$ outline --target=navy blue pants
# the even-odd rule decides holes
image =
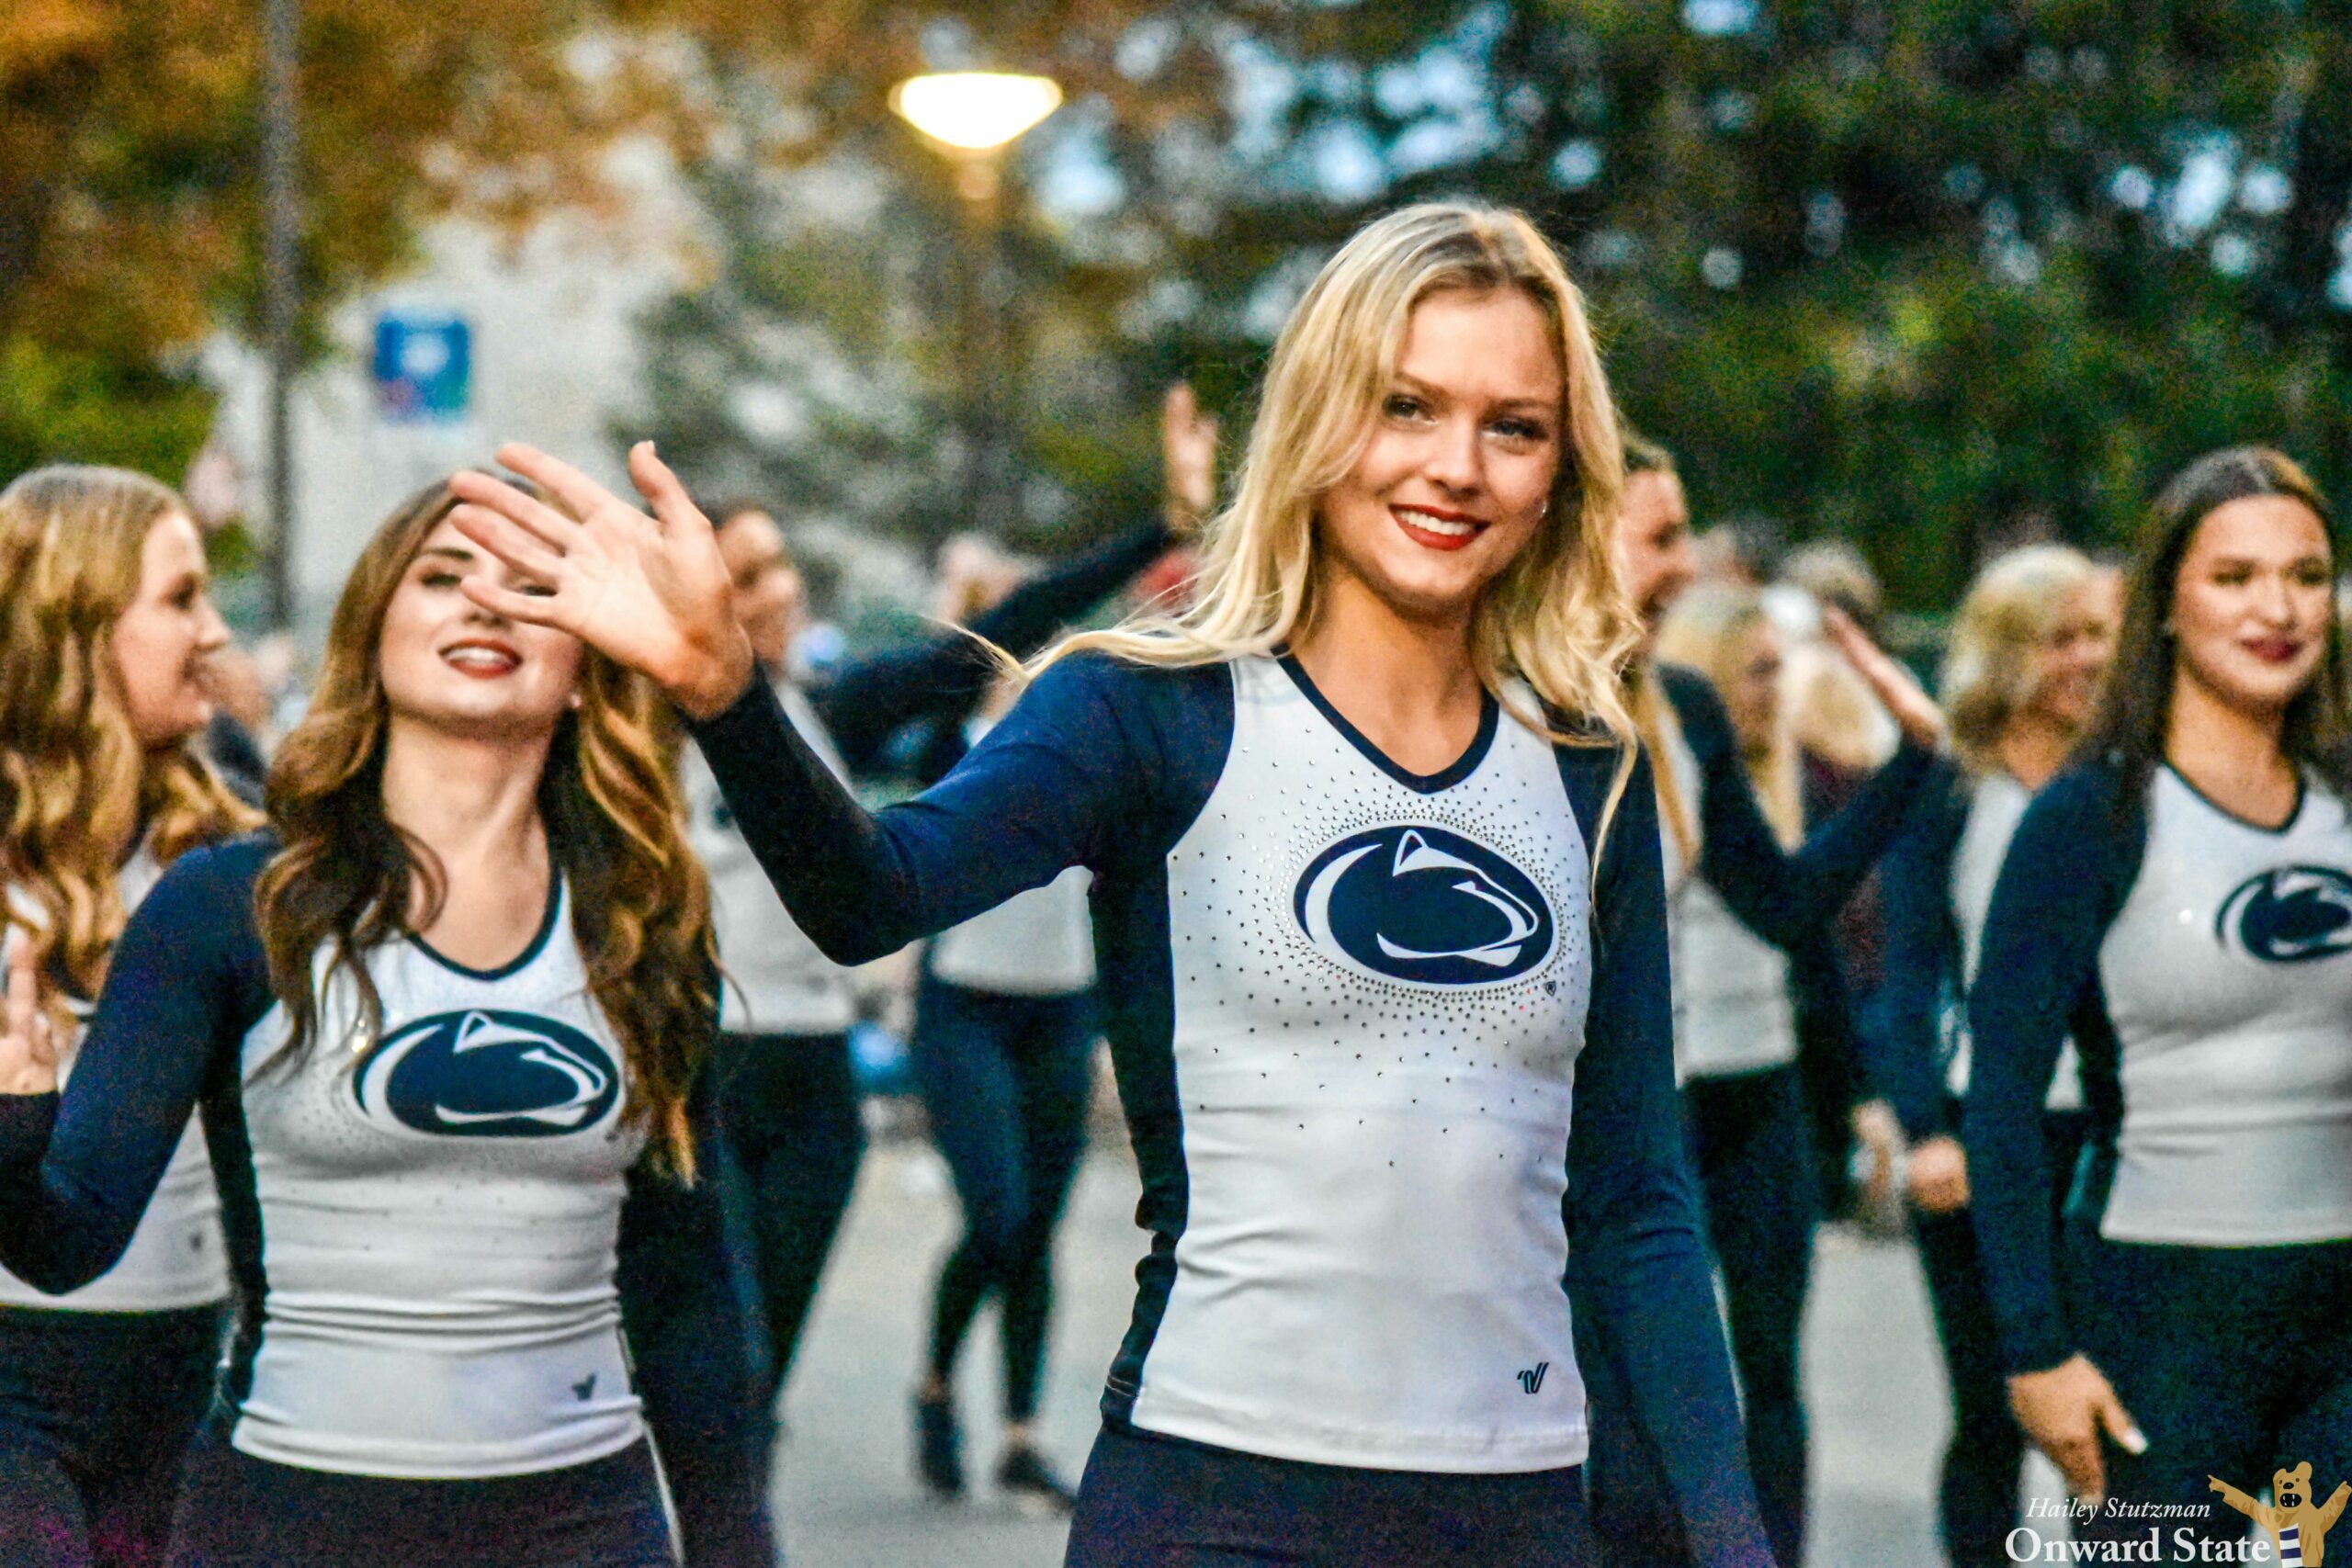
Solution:
[[[242,1453],[209,1430],[190,1450],[185,1490],[174,1526],[171,1568],[672,1568],[673,1560],[651,1451],[644,1441],[605,1459],[550,1472],[480,1480],[418,1481],[334,1473],[277,1464]]]
[[[25,1568],[152,1568],[163,1559],[184,1456],[210,1397],[221,1348],[222,1314],[219,1306],[155,1313],[101,1313],[0,1306],[0,1562]]]
[[[1586,1520],[1583,1478],[1579,1468],[1508,1474],[1439,1474],[1333,1466],[1261,1457],[1146,1432],[1121,1423],[1106,1422],[1086,1467],[1069,1540],[1065,1568],[1589,1568],[1596,1561]]]
[[[1030,1421],[1036,1410],[1052,1298],[1051,1243],[1085,1145],[1095,1019],[1092,993],[1038,997],[978,991],[944,981],[925,971],[919,992],[910,1054],[935,1142],[951,1172],[963,1209],[965,1229],[941,1269],[934,1294],[930,1371],[947,1381],[978,1309],[991,1293],[1001,1303],[1005,1416],[1014,1424]]]
[[[2073,1320],[2088,1356],[2105,1372],[2148,1441],[2146,1453],[2135,1458],[2109,1444],[2106,1450],[2108,1497],[2114,1502],[2183,1505],[2189,1513],[2162,1520],[2167,1548],[2183,1528],[2200,1542],[2242,1540],[2249,1523],[2211,1491],[2210,1476],[2257,1495],[2278,1469],[2309,1461],[2320,1502],[2352,1472],[2352,1242],[2231,1249],[2109,1242],[2070,1222]],[[2145,1540],[2150,1521],[2109,1511],[2076,1528],[2078,1540]]]
[[[2019,1487],[2026,1440],[2010,1409],[1996,1322],[1968,1209],[1944,1213],[1914,1213],[1913,1229],[1945,1361],[1954,1428],[1941,1461],[1939,1504],[1939,1532],[1951,1568],[2006,1568],[2015,1561],[2005,1544],[2020,1521]],[[2052,1231],[2081,1145],[2086,1117],[2079,1111],[2047,1113],[2043,1124],[2048,1168],[2053,1176]],[[1958,1105],[1954,1102],[1951,1124],[1957,1125]]]
[[[749,1034],[721,1033],[714,1065],[722,1123],[726,1131],[741,1245],[749,1253],[747,1272],[756,1287],[764,1355],[763,1405],[772,1409],[787,1378],[823,1269],[850,1201],[865,1143],[847,1035]]]
[[[1804,1562],[1807,1479],[1807,1427],[1802,1398],[1800,1336],[1810,1273],[1817,1198],[1805,1101],[1799,1072],[1792,1065],[1732,1077],[1693,1079],[1684,1087],[1684,1100],[1694,1168],[1701,1182],[1713,1252],[1724,1280],[1731,1348],[1739,1381],[1748,1460],[1765,1531],[1779,1562],[1795,1564]]]

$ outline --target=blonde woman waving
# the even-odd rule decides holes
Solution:
[[[1140,1169],[1150,1246],[1069,1537],[1070,1563],[1590,1563],[1583,1502],[1588,1345],[1656,1442],[1698,1562],[1768,1562],[1747,1477],[1675,1102],[1656,805],[1620,693],[1634,634],[1609,554],[1621,477],[1620,435],[1578,294],[1546,242],[1515,213],[1426,205],[1373,223],[1327,264],[1277,344],[1232,508],[1211,525],[1192,610],[1063,643],[1023,699],[945,781],[909,804],[866,815],[785,725],[734,629],[708,525],[648,448],[631,457],[649,517],[543,454],[511,447],[502,459],[566,496],[580,522],[492,481],[465,480],[461,528],[553,591],[543,598],[474,589],[503,614],[571,629],[657,678],[695,718],[703,750],[794,916],[834,958],[854,961],[968,918],[1076,864],[1087,867],[1106,1025]]]

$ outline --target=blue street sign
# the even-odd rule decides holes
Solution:
[[[379,315],[376,324],[372,373],[383,415],[395,422],[454,422],[468,412],[470,392],[470,329],[468,321],[454,313],[388,310]]]

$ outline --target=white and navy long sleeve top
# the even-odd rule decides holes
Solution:
[[[230,1284],[220,1219],[220,1206],[200,1127],[191,1117],[119,1260],[100,1277],[62,1296],[43,1292],[0,1267],[0,1303],[42,1309],[115,1313],[175,1311],[217,1304],[229,1295]],[[143,845],[119,869],[117,889],[126,911],[135,909],[164,871],[150,847]],[[61,1050],[60,1079],[69,1081],[78,1054],[72,1040]],[[20,919],[38,919],[38,906],[12,890],[11,897]],[[0,938],[0,962],[22,936],[14,929]],[[72,1006],[78,1020],[86,1020],[91,1004],[76,999]]]
[[[964,721],[1000,674],[978,638],[1021,657],[1034,651],[1068,622],[1087,614],[1173,546],[1174,538],[1162,523],[1153,521],[1039,573],[974,620],[969,632],[937,635],[848,665],[810,688],[778,681],[777,696],[799,734],[837,777],[847,780],[881,770],[894,734],[928,719],[938,725],[919,763],[926,784],[948,770],[964,750]],[[780,902],[745,842],[707,765],[691,749],[682,766],[692,840],[711,878],[714,922],[728,976],[725,1023],[734,1031],[807,1035],[838,1033],[854,1022],[857,1009],[848,972],[821,954]],[[1052,932],[1068,946],[1066,908],[1055,909],[1066,918]],[[984,971],[993,949],[982,949],[977,967]],[[1057,976],[1072,967],[1066,956],[1051,972]]]
[[[1681,866],[1669,845],[1668,875],[1674,954],[1678,1069],[1686,1079],[1735,1076],[1789,1065],[1798,1054],[1792,992],[1792,957],[1831,993],[1826,1005],[1842,1010],[1844,999],[1828,951],[1831,921],[1898,832],[1934,754],[1906,739],[1893,758],[1862,784],[1846,806],[1792,852],[1782,846],[1756,799],[1735,731],[1715,691],[1702,675],[1669,664],[1654,672],[1678,722],[1665,759],[1694,815],[1700,848],[1695,866]]]
[[[2352,824],[2337,795],[2308,776],[2293,817],[2277,830],[2253,825],[2211,804],[2170,768],[2158,768],[2141,799],[2123,799],[2119,768],[2099,761],[2075,765],[2044,787],[2023,815],[1993,894],[1969,1014],[1974,1057],[1964,1112],[1974,1219],[2007,1365],[2014,1373],[2051,1368],[2075,1349],[2056,1287],[2041,1112],[2068,1036],[2078,1050],[2090,1132],[2067,1206],[2070,1218],[2112,1241],[2191,1247],[2274,1247],[2352,1240]]]
[[[1075,865],[1043,886],[1032,888],[935,936],[924,958],[930,974],[952,985],[992,995],[1065,998],[1091,991],[1096,977],[1088,897],[1091,874]],[[977,742],[993,724],[989,718],[974,717],[965,727],[971,742]]]
[[[1967,1090],[1972,1055],[1964,1015],[1965,997],[1980,967],[1984,931],[1997,874],[2033,793],[2013,776],[1999,772],[1973,779],[1947,762],[1929,782],[1901,836],[1879,866],[1885,942],[1884,979],[1871,1003],[1871,1076],[1874,1090],[1892,1106],[1909,1140],[1960,1134],[1953,1105]],[[2081,1109],[2080,1075],[2068,1045],[2051,1083],[2045,1104],[2053,1112]]]
[[[1525,1472],[1580,1463],[1588,1434],[1565,1280],[1665,1459],[1703,1562],[1763,1562],[1681,1132],[1672,1069],[1662,880],[1646,768],[1625,795],[1595,880],[1590,853],[1619,753],[1608,746],[1555,747],[1488,707],[1469,751],[1432,776],[1399,769],[1328,705],[1295,661],[1256,658],[1165,671],[1080,655],[1053,666],[945,780],[916,799],[868,816],[792,732],[763,682],[696,734],[751,844],[812,938],[844,963],[888,952],[1082,865],[1094,875],[1091,908],[1108,1034],[1143,1183],[1138,1220],[1151,1234],[1131,1326],[1109,1376],[1105,1414],[1147,1429],[1263,1455],[1353,1466],[1459,1472]]]
[[[694,1361],[671,1350],[692,1338],[740,1344],[715,1198],[651,1174],[620,1116],[628,1088],[624,1055],[593,996],[559,877],[540,931],[526,953],[495,972],[467,968],[412,937],[364,955],[384,1005],[381,1032],[364,1030],[347,976],[323,991],[319,1042],[298,1059],[283,1057],[288,1018],[270,989],[252,897],[275,841],[258,835],[183,856],[139,907],[113,954],[107,986],[62,1095],[0,1096],[0,1261],[43,1291],[69,1291],[102,1275],[123,1252],[194,1109],[200,1111],[216,1173],[241,1314],[222,1384],[232,1446],[261,1460],[325,1472],[432,1479],[515,1475],[589,1461],[639,1441],[646,1423],[623,1344],[624,1313],[661,1324],[665,1368]],[[705,1423],[728,1389],[647,1390],[646,1399]]]

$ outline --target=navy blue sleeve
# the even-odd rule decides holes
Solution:
[[[1700,872],[1743,923],[1771,944],[1789,950],[1836,916],[1900,829],[1921,783],[1935,761],[1933,752],[1905,739],[1894,757],[1860,784],[1844,808],[1813,833],[1793,855],[1782,848],[1755,797],[1728,716],[1704,678],[1688,671],[1664,666],[1657,672],[1701,772],[1697,807],[1702,837]]]
[[[947,779],[911,800],[868,814],[789,726],[766,682],[755,682],[729,710],[692,728],[745,840],[797,922],[828,957],[845,965],[866,962],[980,913],[1076,864],[1101,871],[1154,838],[1173,773],[1156,744],[1141,687],[1229,676],[1222,668],[1162,672],[1079,656],[1049,669]]]
[[[81,1040],[63,1095],[0,1096],[0,1264],[42,1291],[59,1294],[88,1283],[119,1261],[201,1096],[225,1075],[233,1082],[242,1039],[270,1006],[266,967],[254,923],[252,888],[275,845],[256,836],[187,853],[171,866],[134,913],[113,952],[103,996]]]
[[[1973,1067],[1962,1115],[1973,1221],[2007,1369],[2012,1374],[2048,1369],[2068,1359],[2075,1348],[2062,1311],[2050,1221],[2052,1184],[2042,1130],[2043,1105],[2064,1042],[2086,1009],[2104,1012],[2098,980],[2098,953],[2137,872],[2138,837],[2118,827],[2116,774],[2102,764],[2068,769],[2039,792],[2018,825],[1996,885],[1969,1005]]]
[[[1619,1432],[1642,1457],[1630,1462],[1663,1473],[1692,1563],[1770,1565],[1771,1559],[1758,1520],[1695,1188],[1688,1166],[1673,1064],[1665,897],[1653,778],[1645,761],[1629,782],[1605,846],[1595,886],[1594,976],[1584,1047],[1577,1061],[1568,1149],[1569,1282],[1599,1445]],[[1562,750],[1563,769],[1589,838],[1593,836],[1611,753]]]
[[[977,637],[1023,659],[1039,649],[1064,625],[1091,611],[1168,550],[1176,542],[1164,523],[1155,521],[1031,577],[971,622],[968,631],[933,635],[907,647],[855,661],[808,694],[844,761],[854,775],[872,772],[892,735],[908,724],[928,718],[958,721],[983,697],[1000,670]]]
[[[673,1499],[688,1568],[768,1568],[777,1560],[765,1494],[771,1423],[763,1406],[746,1287],[730,1238],[725,1158],[711,1074],[705,1068],[688,1103],[698,1171],[691,1185],[657,1168],[650,1155],[631,1171],[620,1217],[616,1283],[635,1383]]]
[[[1944,1054],[1947,1016],[1958,994],[1962,948],[1952,911],[1951,884],[1954,856],[1967,818],[1966,795],[1951,764],[1942,762],[1917,810],[1878,866],[1884,942],[1882,982],[1870,1005],[1868,1071],[1873,1091],[1891,1104],[1907,1138],[1915,1142],[1958,1131],[1949,1124]]]
[[[1806,1100],[1816,1113],[1816,1158],[1836,1157],[1836,1168],[1844,1168],[1844,1152],[1850,1148],[1849,1124],[1851,1110],[1866,1097],[1860,1046],[1851,996],[1832,928],[1825,928],[1789,951],[1789,984]],[[1834,1110],[1836,1118],[1827,1126],[1818,1118]],[[1834,1134],[1838,1141],[1832,1148],[1824,1134]]]

